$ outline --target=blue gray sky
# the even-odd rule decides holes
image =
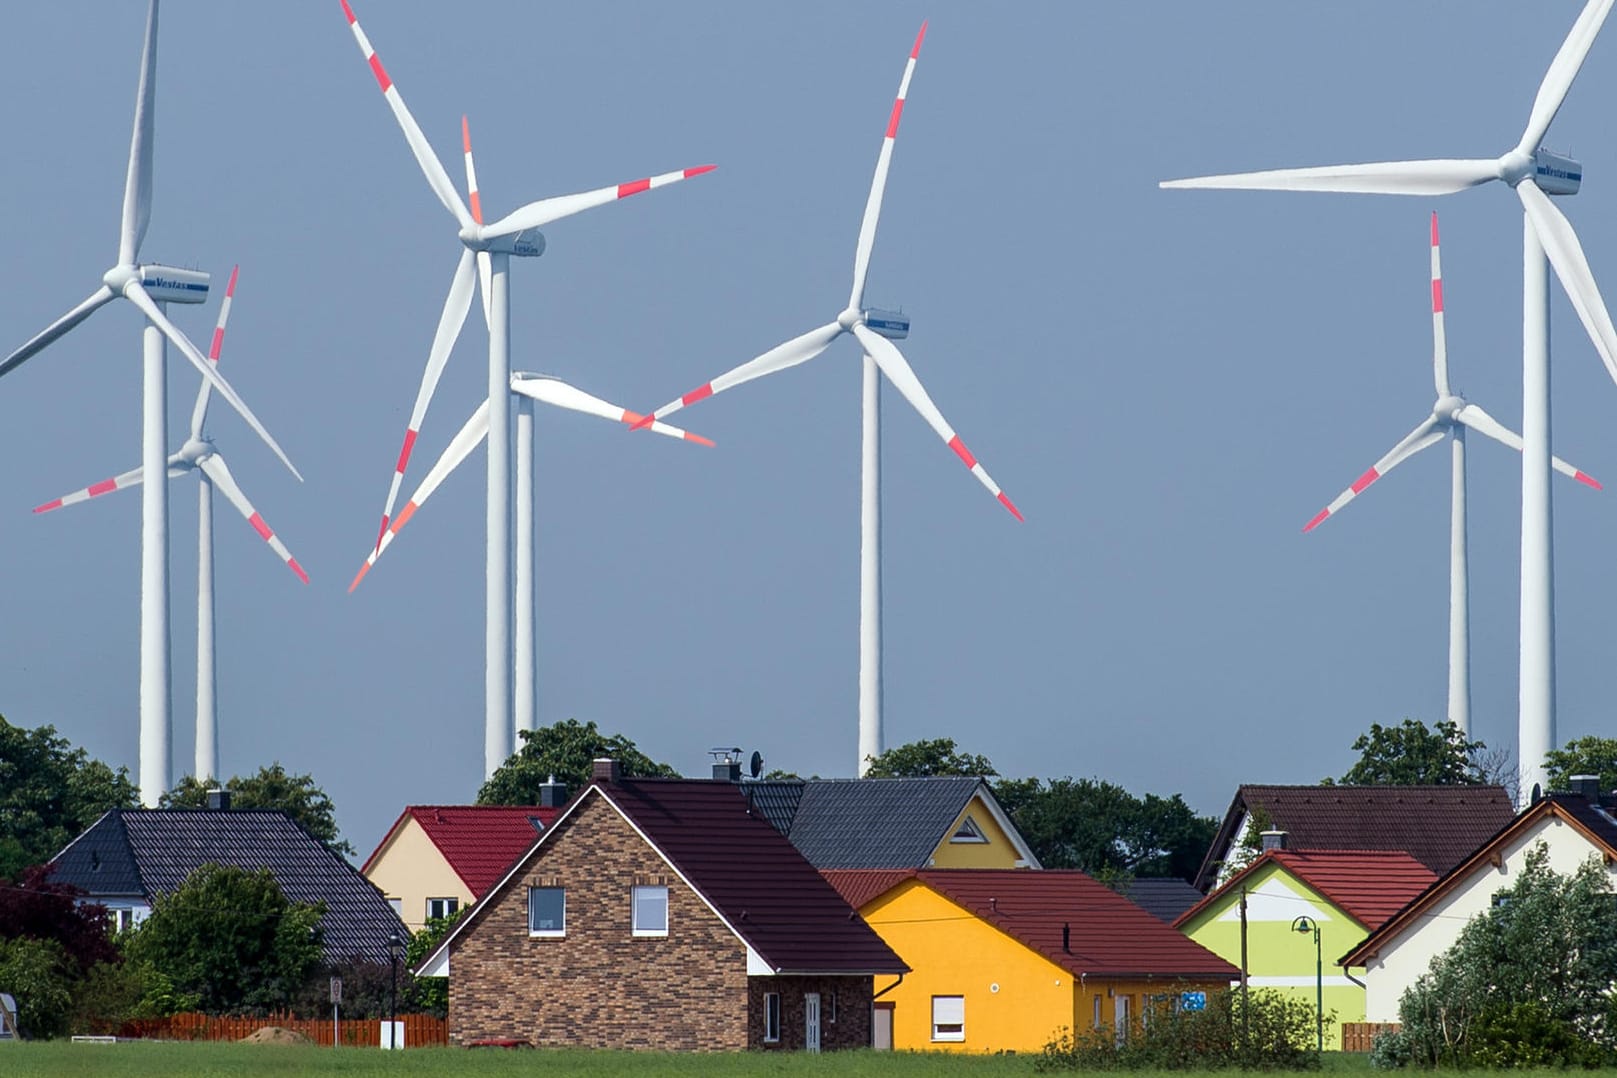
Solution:
[[[931,19],[895,156],[866,298],[914,317],[905,352],[946,416],[1028,517],[1016,524],[891,390],[885,400],[886,702],[889,744],[949,735],[1012,775],[1097,776],[1220,813],[1239,781],[1310,782],[1350,766],[1350,741],[1371,722],[1442,718],[1446,675],[1448,455],[1429,449],[1309,537],[1301,525],[1426,414],[1431,404],[1426,217],[1441,210],[1451,367],[1457,387],[1514,427],[1520,412],[1520,213],[1503,187],[1436,200],[1157,190],[1159,179],[1250,168],[1501,152],[1517,140],[1537,84],[1581,4],[1082,4],[554,5],[361,1],[357,13],[427,135],[457,177],[460,116],[469,113],[487,210],[713,161],[716,173],[550,226],[545,257],[513,267],[513,359],[634,409],[651,408],[835,314],[846,297],[854,239],[890,102],[918,24]],[[223,368],[308,477],[299,486],[229,411],[215,407],[209,427],[246,490],[314,578],[305,588],[224,508],[217,531],[221,749],[226,774],[278,759],[329,789],[345,834],[365,852],[405,803],[470,800],[482,777],[482,453],[442,488],[354,596],[344,591],[367,549],[459,246],[353,44],[337,1],[250,5],[167,0],[159,45],[156,200],[145,257],[241,277]],[[540,720],[592,719],[691,774],[705,771],[709,746],[734,743],[799,773],[851,774],[856,746],[859,352],[846,340],[809,365],[726,393],[681,414],[716,450],[638,436],[581,416],[542,413],[539,435]],[[49,723],[109,762],[136,762],[139,496],[130,492],[38,518],[30,507],[139,463],[139,320],[115,304],[0,384],[0,712],[21,725]],[[74,1],[9,10],[0,43],[6,286],[0,293],[0,345],[19,343],[90,291],[113,260],[145,3]],[[1617,496],[1556,484],[1560,737],[1608,733]],[[1515,746],[1519,469],[1511,454],[1478,438],[1471,454],[1474,731],[1491,745]],[[1563,203],[1610,298],[1617,300],[1617,154],[1602,107],[1617,94],[1617,28],[1608,28],[1550,134],[1586,164],[1584,192]],[[1559,290],[1553,299],[1555,448],[1587,471],[1617,483],[1617,394]],[[175,775],[192,760],[195,493],[180,481],[173,499]],[[486,335],[471,318],[425,425],[407,493],[483,395]],[[178,434],[197,380],[171,357],[172,422]],[[177,315],[204,342],[216,307]]]

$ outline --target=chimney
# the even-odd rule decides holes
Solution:
[[[552,808],[560,808],[567,802],[567,790],[566,785],[558,782],[552,773],[539,788],[539,803],[541,807]]]
[[[1267,830],[1260,833],[1261,849],[1266,852],[1273,850],[1285,850],[1287,846],[1287,832],[1280,830]]]
[[[715,760],[712,766],[712,778],[719,781],[740,782],[741,778],[741,765],[738,759]]]
[[[1593,803],[1598,804],[1600,800],[1600,779],[1598,775],[1578,774],[1569,777],[1568,783],[1571,793],[1580,798]]]
[[[621,766],[618,761],[607,758],[598,758],[593,761],[591,780],[596,783],[616,783],[622,780]]]
[[[212,789],[207,792],[206,806],[209,811],[225,811],[231,808],[231,791],[223,789]]]

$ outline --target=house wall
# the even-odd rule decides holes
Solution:
[[[419,824],[412,818],[407,817],[364,875],[390,899],[399,899],[400,918],[412,932],[420,931],[425,925],[427,898],[456,897],[465,908],[474,900],[470,890],[450,866]]]
[[[602,797],[592,795],[569,815],[526,867],[504,890],[491,895],[486,909],[451,947],[449,983],[449,1037],[456,1045],[489,1038],[519,1038],[537,1045],[672,1050],[739,1050],[750,1044],[746,947]],[[662,939],[631,936],[631,887],[649,883],[669,886],[669,935]],[[527,917],[528,886],[563,886],[566,890],[566,937],[530,938]]]
[[[980,796],[974,796],[955,820],[932,854],[929,867],[946,868],[986,868],[1007,869],[1019,867],[1019,854],[1009,837],[996,821],[991,812]],[[968,815],[978,827],[988,842],[954,842],[950,839],[960,827]]]
[[[1376,958],[1371,959],[1362,977],[1366,984],[1366,1016],[1369,1021],[1386,1022],[1398,1020],[1398,1004],[1403,992],[1428,970],[1431,960],[1451,947],[1467,921],[1491,908],[1493,894],[1512,885],[1528,850],[1542,840],[1547,848],[1549,868],[1568,875],[1599,850],[1578,830],[1558,817],[1547,816],[1500,850],[1500,867],[1482,861],[1468,876],[1395,937],[1381,947]],[[1608,868],[1617,889],[1617,865]],[[1346,954],[1346,946],[1335,953]]]
[[[1366,992],[1346,974],[1362,978],[1362,969],[1344,971],[1334,960],[1366,939],[1367,930],[1281,866],[1271,862],[1248,877],[1247,945],[1249,985],[1256,988],[1272,988],[1305,1001],[1312,1008],[1316,1001],[1317,956],[1311,933],[1299,933],[1292,928],[1296,918],[1304,915],[1320,924],[1323,961],[1323,1007],[1327,1016],[1334,1012],[1336,1023],[1366,1021]],[[1184,934],[1238,967],[1241,960],[1239,894],[1231,891],[1181,928]],[[1334,1040],[1327,1031],[1326,1047],[1340,1046],[1339,1034]]]
[[[761,1051],[802,1050],[806,1041],[806,993],[819,993],[821,1013],[821,1051],[871,1047],[872,978],[868,977],[826,976],[816,977],[770,976],[748,978],[748,1048]],[[766,993],[778,993],[781,997],[781,1020],[780,1039],[776,1042],[764,1042]],[[835,1019],[831,1018],[833,996],[835,1000]]]

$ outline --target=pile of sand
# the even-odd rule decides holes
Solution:
[[[307,1044],[312,1043],[312,1039],[303,1034],[279,1026],[266,1026],[241,1039],[241,1043],[294,1044]]]

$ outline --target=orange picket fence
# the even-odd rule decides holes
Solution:
[[[119,1032],[121,1036],[148,1039],[184,1040],[241,1040],[266,1027],[279,1027],[301,1034],[322,1045],[332,1046],[335,1035],[342,1046],[377,1047],[381,1044],[382,1019],[343,1019],[335,1026],[330,1019],[297,1019],[289,1015],[258,1017],[218,1017],[195,1013],[183,1013],[161,1018],[137,1020],[126,1024]],[[404,1028],[404,1043],[407,1048],[448,1044],[447,1020],[424,1014],[407,1014],[398,1017]]]
[[[1401,1027],[1399,1023],[1350,1022],[1341,1024],[1343,1051],[1368,1053],[1372,1050],[1374,1038],[1383,1033],[1397,1032]]]

